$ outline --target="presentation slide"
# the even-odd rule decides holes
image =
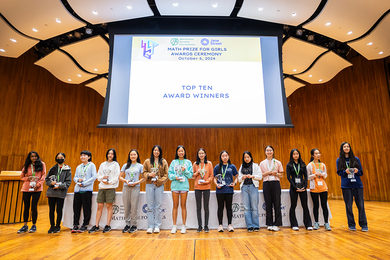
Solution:
[[[117,35],[115,41],[120,37],[131,37],[132,41],[129,89],[128,124],[234,124],[266,124],[266,118],[261,47],[261,39],[257,37],[234,37],[212,36],[203,37],[183,36],[139,36]]]

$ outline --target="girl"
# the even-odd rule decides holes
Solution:
[[[366,216],[364,207],[363,188],[362,182],[360,178],[363,174],[361,163],[358,157],[355,157],[351,147],[348,142],[343,142],[340,147],[340,155],[336,162],[337,166],[337,173],[341,178],[341,185],[344,201],[346,206],[346,210],[348,221],[348,226],[351,231],[356,231],[356,226],[355,222],[352,208],[353,202],[353,198],[355,198],[355,202],[358,209],[359,219],[359,224],[362,229],[362,231],[367,232],[368,228]]]
[[[295,211],[297,204],[298,196],[300,197],[301,203],[303,210],[303,219],[306,229],[310,231],[313,230],[312,225],[311,219],[307,203],[307,194],[306,190],[308,177],[305,164],[301,158],[300,152],[296,149],[292,149],[290,153],[290,160],[286,167],[287,178],[290,183],[290,195],[291,205],[289,215],[291,228],[295,231],[299,230],[297,221]]]
[[[280,178],[282,177],[283,169],[281,162],[274,158],[274,148],[271,146],[267,146],[265,149],[266,159],[260,163],[260,168],[262,172],[263,182],[263,190],[264,198],[266,206],[266,223],[268,231],[278,231],[280,230],[278,226],[282,226],[281,205],[281,193]],[[273,218],[273,207],[275,212],[275,221]]]
[[[258,192],[259,182],[262,178],[262,174],[260,168],[257,164],[253,163],[253,157],[249,151],[246,151],[243,153],[242,164],[239,171],[238,179],[240,183],[242,198],[244,209],[245,220],[247,227],[247,232],[258,232],[260,228],[259,223],[259,216],[258,209],[259,197]]]
[[[318,216],[319,204],[319,198],[321,201],[321,207],[323,212],[324,222],[325,222],[324,226],[327,231],[331,231],[330,225],[328,221],[328,209],[327,205],[328,189],[325,180],[327,177],[327,172],[325,164],[320,162],[321,154],[318,149],[311,149],[311,157],[309,165],[307,166],[308,178],[310,181],[310,193],[313,203],[313,212],[315,221],[314,226],[314,230],[318,230],[320,228]]]
[[[40,196],[40,195],[43,190],[43,183],[45,179],[46,175],[46,167],[44,162],[42,162],[37,152],[31,151],[27,156],[20,178],[24,182],[21,190],[23,193],[24,215],[23,213],[24,221],[24,226],[16,233],[23,233],[28,231],[32,233],[36,232],[36,223],[38,215],[37,206]],[[30,203],[32,197],[31,209],[32,213],[32,221],[33,225],[29,231],[28,229],[27,223],[29,218]]]
[[[49,207],[50,228],[48,233],[59,233],[62,216],[62,211],[64,203],[65,198],[67,194],[67,191],[72,181],[71,168],[67,165],[64,164],[66,157],[64,153],[58,153],[55,158],[57,164],[50,169],[46,177],[46,185],[49,186],[46,195],[48,197]],[[54,213],[55,209],[57,213],[57,218],[56,223]]]
[[[232,204],[234,191],[234,187],[237,182],[237,177],[238,173],[235,165],[231,164],[230,158],[228,152],[224,150],[220,154],[220,161],[219,165],[216,165],[214,169],[214,182],[216,185],[216,192],[218,207],[218,212],[217,210],[219,224],[218,231],[223,233],[223,216],[224,204],[226,203],[227,216],[228,220],[228,232],[234,232],[234,229],[232,225]]]
[[[181,209],[183,225],[182,224],[181,232],[182,234],[186,233],[186,219],[187,215],[186,206],[187,195],[189,190],[189,184],[188,179],[192,178],[193,174],[192,165],[191,161],[186,159],[186,152],[184,146],[179,145],[176,150],[175,159],[171,162],[168,173],[168,177],[171,181],[171,187],[173,203],[172,215],[173,221],[173,227],[171,231],[172,235],[176,233],[177,229],[176,225],[179,201],[179,196],[181,201]]]
[[[73,224],[73,229],[70,231],[73,233],[79,232],[80,233],[86,231],[90,221],[91,216],[93,184],[97,177],[95,164],[92,161],[92,155],[90,151],[84,150],[80,152],[80,159],[82,163],[76,168],[76,172],[73,180],[76,184],[74,188],[74,192],[73,209],[74,213]],[[81,210],[81,206],[83,209],[83,213],[84,217],[82,226],[79,229],[79,222]]]
[[[202,196],[203,194],[203,204],[205,217],[204,218],[205,223],[204,230],[206,233],[209,232],[208,224],[209,220],[209,203],[212,175],[213,167],[211,162],[207,160],[207,155],[204,149],[200,148],[197,152],[196,161],[193,165],[193,171],[194,173],[193,178],[195,181],[195,195],[197,212],[198,226],[197,232],[202,232],[201,204]]]
[[[105,202],[107,206],[107,223],[103,230],[103,234],[111,231],[110,223],[113,212],[113,204],[115,201],[115,191],[119,184],[120,166],[117,161],[116,152],[114,149],[109,149],[106,154],[107,161],[102,163],[99,168],[97,175],[97,178],[100,183],[97,198],[98,207],[96,215],[96,222],[94,226],[89,230],[89,233],[93,233],[99,230],[99,224]]]
[[[147,212],[148,222],[148,226],[147,233],[150,234],[154,232],[159,234],[162,220],[162,209],[161,205],[164,189],[164,185],[167,180],[168,174],[168,164],[165,159],[162,158],[162,149],[159,145],[155,145],[152,149],[150,158],[145,161],[143,165],[143,174],[146,181],[146,196],[148,208]]]
[[[140,192],[140,184],[145,180],[142,174],[143,170],[143,166],[141,163],[138,151],[136,149],[132,149],[128,155],[127,164],[123,165],[119,179],[121,181],[124,183],[123,190],[123,200],[125,213],[124,215],[126,224],[122,232],[124,233],[126,232],[133,233],[137,231],[138,209],[138,204]]]

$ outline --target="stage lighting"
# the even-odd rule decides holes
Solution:
[[[314,37],[316,36],[312,35],[308,35],[308,36],[307,40],[310,41],[314,41]]]
[[[86,28],[85,31],[86,34],[91,35],[93,31],[94,30],[90,28]]]
[[[301,29],[297,29],[296,32],[297,37],[298,36],[302,36],[303,34],[303,30]]]

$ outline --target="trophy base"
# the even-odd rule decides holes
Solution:
[[[202,179],[197,182],[200,184],[205,183],[205,180]]]
[[[29,191],[32,192],[36,190],[34,188],[30,188]]]
[[[152,178],[151,181],[154,182],[158,180],[156,178]]]

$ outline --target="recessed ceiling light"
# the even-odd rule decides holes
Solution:
[[[68,79],[69,83],[71,80],[72,79]]]
[[[179,5],[178,2],[173,2],[173,6],[177,7]]]
[[[128,9],[132,9],[132,6],[131,5],[127,5],[127,7]]]
[[[0,52],[5,52],[5,50],[4,49],[0,49]]]
[[[319,82],[322,82],[322,79],[320,79]]]
[[[296,69],[293,69],[293,72],[296,72]]]
[[[349,35],[353,33],[354,32],[350,31],[346,34]]]
[[[13,42],[17,42],[17,40],[11,38],[9,39]]]
[[[61,20],[58,18],[56,18],[56,22],[59,23],[61,23]]]
[[[380,52],[379,53],[379,54],[383,54],[383,51],[382,51]]]
[[[218,7],[218,3],[216,3],[212,4],[213,9],[214,8],[217,8]]]
[[[31,29],[35,32],[37,32],[39,31],[35,28]]]
[[[99,13],[96,11],[92,11],[93,14],[96,15]]]
[[[309,77],[312,77],[312,75],[309,75]]]
[[[261,11],[263,10],[263,7],[259,7],[258,10]]]
[[[76,75],[79,77],[81,77],[81,75],[79,74]]]
[[[293,11],[292,16],[296,16],[297,14],[298,13],[294,12]]]
[[[372,45],[374,43],[370,42],[366,45]]]
[[[327,26],[331,25],[331,22],[328,22],[324,25]]]
[[[95,68],[94,71],[98,71],[99,70]]]

